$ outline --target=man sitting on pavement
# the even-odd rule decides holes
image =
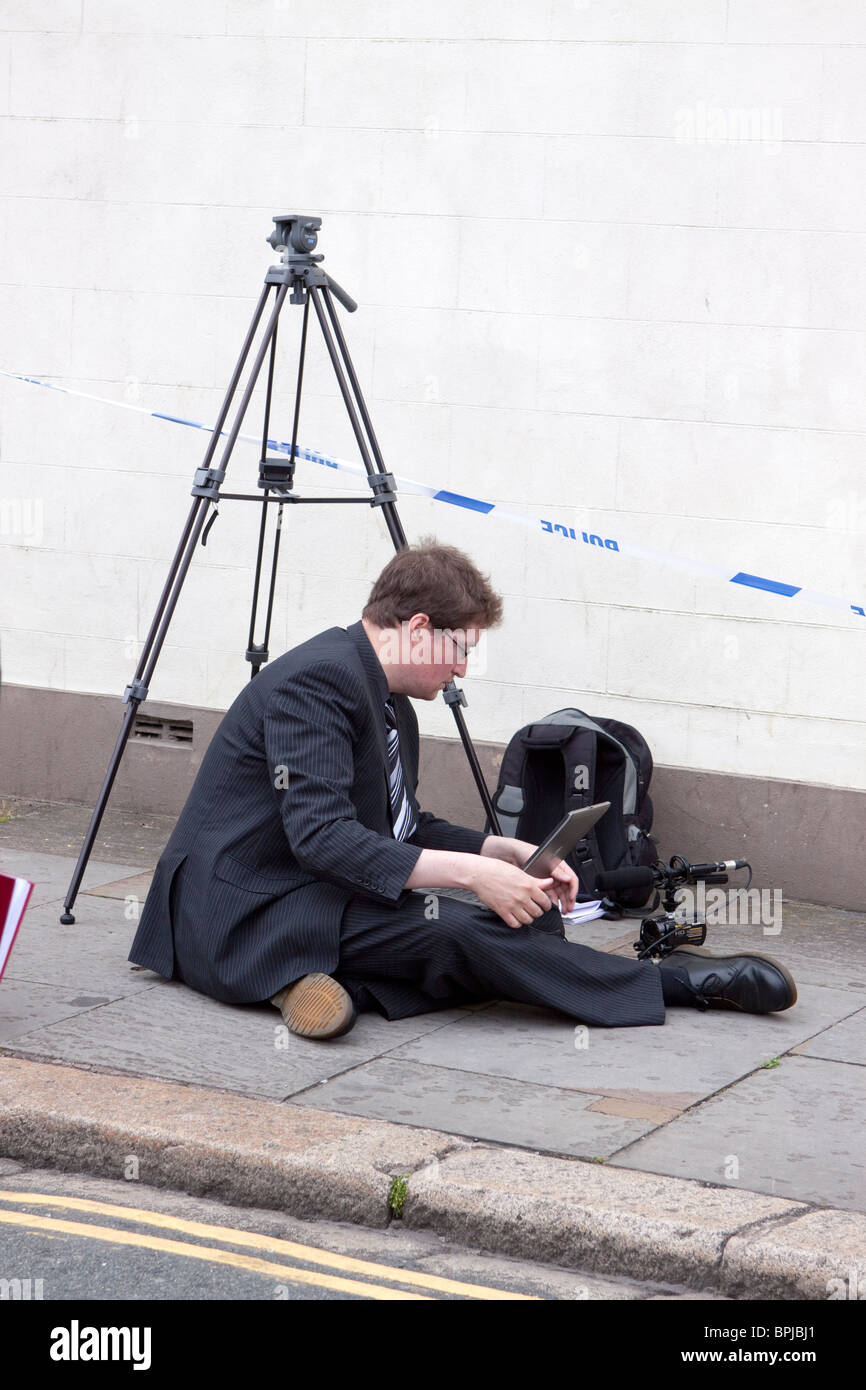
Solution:
[[[159,860],[129,959],[227,1003],[274,1002],[291,1031],[310,1038],[335,1038],[351,1029],[359,1012],[375,1008],[391,1020],[471,1002],[502,998],[547,1007],[592,1026],[661,1025],[667,1005],[713,1006],[760,1014],[786,1009],[796,1001],[795,983],[784,965],[763,954],[716,955],[682,946],[657,964],[604,953],[566,939],[561,914],[574,906],[579,883],[565,861],[541,881],[520,868],[537,846],[451,824],[419,808],[416,796],[420,737],[411,699],[433,700],[452,678],[464,676],[469,651],[502,616],[502,601],[468,557],[455,548],[429,541],[398,551],[376,581],[360,620],[345,628],[333,627],[276,658],[245,686],[217,729],[171,838]],[[430,893],[448,887],[472,890],[477,905]]]

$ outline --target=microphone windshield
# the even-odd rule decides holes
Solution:
[[[645,890],[647,897],[654,886],[654,877],[652,869],[648,865],[603,872],[597,875],[595,881],[595,888],[606,895],[614,895],[619,891]]]

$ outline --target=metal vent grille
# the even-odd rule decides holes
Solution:
[[[188,720],[162,719],[140,714],[135,719],[132,736],[136,740],[154,743],[158,742],[172,745],[191,746],[193,742],[193,722]]]

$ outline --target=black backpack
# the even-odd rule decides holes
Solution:
[[[657,858],[656,843],[649,834],[654,811],[648,791],[653,765],[650,748],[637,730],[614,719],[594,718],[577,709],[564,708],[518,730],[506,747],[493,800],[503,834],[538,844],[568,812],[603,801],[610,801],[610,809],[566,858],[579,877],[582,892],[593,894],[596,876],[601,871],[653,864]],[[616,897],[624,906],[640,907],[647,894],[638,892],[630,902],[628,893],[619,892]]]

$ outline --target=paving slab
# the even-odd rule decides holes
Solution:
[[[9,979],[22,980],[108,995],[112,1000],[151,986],[157,977],[130,964],[127,958],[138,923],[127,916],[125,904],[115,899],[88,898],[88,912],[71,926],[60,925],[56,903],[28,908],[18,932],[0,988],[0,1018],[3,1014],[3,988]]]
[[[863,1118],[866,1113],[866,1068],[846,1063],[787,1055],[776,1068],[760,1070],[635,1144],[612,1160],[613,1165],[730,1185],[855,1210],[866,1209],[866,1162],[863,1139]]]
[[[596,949],[612,951],[626,947],[633,958],[634,954],[632,943],[639,937],[639,922],[625,922],[621,920],[609,921],[601,918],[585,923],[564,923],[567,940]]]
[[[120,878],[107,883],[92,886],[84,891],[86,896],[125,899],[134,898],[143,904],[151,885],[153,877],[153,871],[149,870],[132,875]]]
[[[793,1049],[794,1053],[832,1060],[845,1061],[855,1064],[866,1065],[866,1007]]]
[[[146,971],[151,986],[117,1002],[87,1012],[86,1017],[31,1030],[15,1039],[16,1052],[189,1082],[273,1098],[285,1098],[369,1060],[395,1044],[442,1027],[466,1015],[461,1010],[449,1010],[390,1023],[374,1013],[363,1014],[352,1031],[341,1038],[318,1042],[289,1034],[277,1010],[268,1004],[238,1006],[224,1004]]]
[[[108,997],[91,994],[83,995],[72,986],[62,988],[16,980],[10,977],[7,970],[0,986],[0,1044],[17,1045],[22,1037],[36,1028],[80,1015],[111,1001]]]
[[[593,1159],[609,1155],[655,1128],[655,1119],[611,1114],[591,1108],[602,1098],[551,1086],[546,1087],[435,1066],[382,1059],[370,1062],[340,1076],[306,1096],[293,1097],[296,1103],[448,1131],[457,1134]]]
[[[726,1086],[850,1013],[855,1006],[852,993],[809,985],[802,990],[797,1005],[783,1013],[761,1016],[681,1008],[669,1010],[664,1025],[636,1028],[585,1028],[548,1011],[521,1004],[500,1003],[454,1024],[450,1028],[395,1048],[390,1057],[518,1080],[542,1086],[556,1086],[600,1095],[652,1099],[659,1104],[679,1111]]]
[[[58,917],[77,861],[77,855],[68,858],[26,849],[16,849],[0,846],[0,872],[26,878],[34,883],[28,910],[45,903],[58,902]],[[82,889],[130,876],[140,872],[140,867],[114,863],[106,863],[93,859],[88,863],[82,882]],[[89,909],[89,902],[80,907],[76,901],[74,915],[84,915]]]

